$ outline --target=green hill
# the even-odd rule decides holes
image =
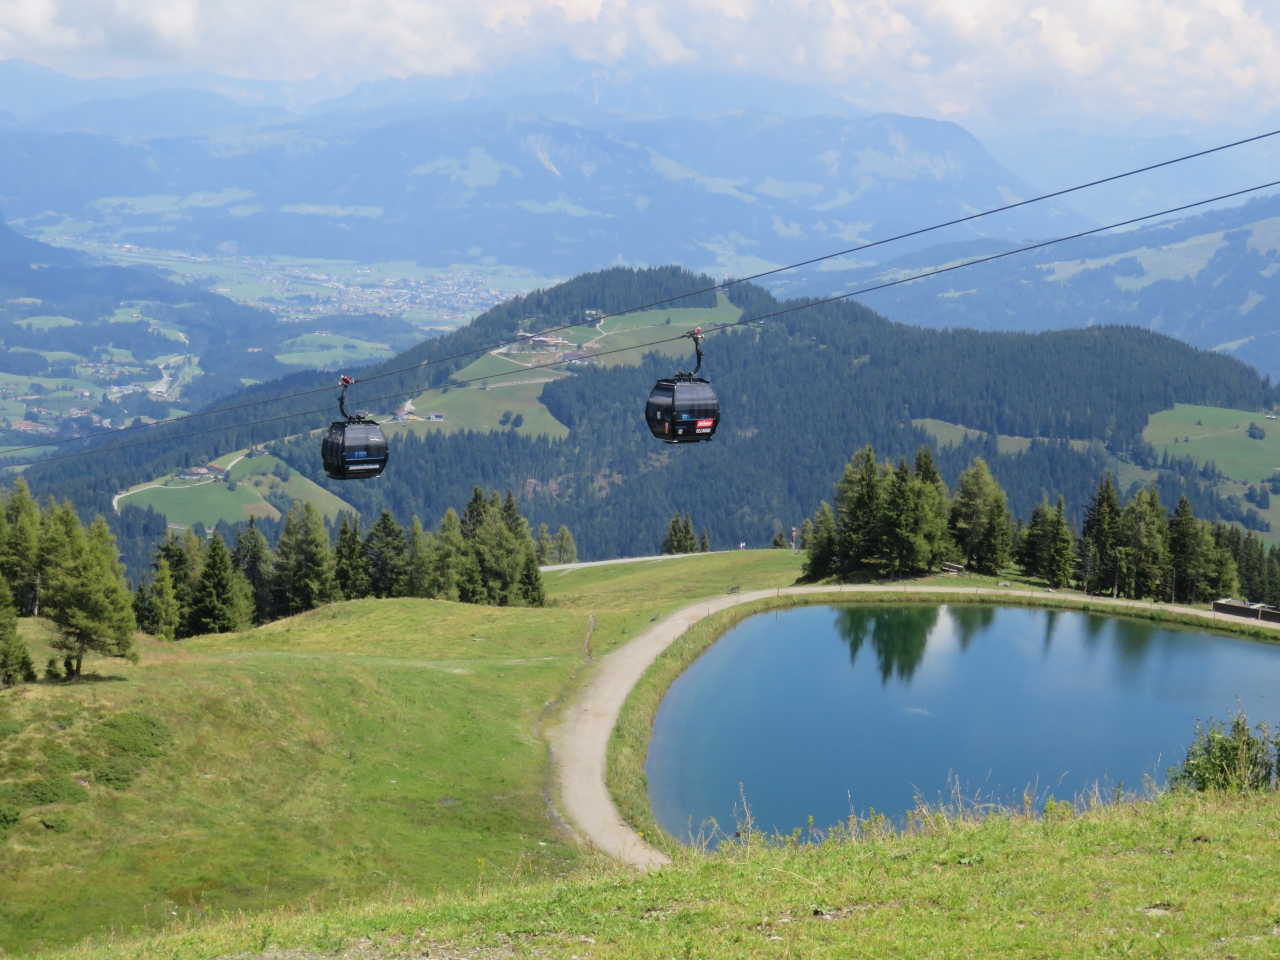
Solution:
[[[480,607],[424,600],[371,600],[335,605],[248,632],[167,644],[145,642],[139,664],[92,661],[86,683],[42,684],[0,691],[0,792],[43,800],[22,805],[17,823],[0,829],[0,944],[8,953],[120,960],[201,960],[213,956],[289,956],[646,957],[915,956],[1268,955],[1275,920],[1273,839],[1280,826],[1280,799],[1272,792],[1240,797],[1165,795],[1151,803],[1052,807],[1042,815],[1016,810],[981,818],[938,811],[901,833],[874,816],[823,836],[781,839],[752,834],[711,854],[677,850],[674,866],[644,875],[592,856],[566,840],[548,813],[549,757],[541,733],[582,681],[586,666],[691,599],[690,583],[705,596],[791,583],[799,558],[778,550],[715,554],[548,572],[546,609]],[[42,622],[24,620],[23,629],[43,659]]]
[[[787,550],[689,557],[655,564],[610,566],[545,575],[550,604],[544,609],[501,608],[422,600],[368,600],[334,605],[247,632],[165,644],[144,641],[140,663],[93,660],[88,681],[75,685],[46,683],[0,691],[0,808],[21,810],[17,824],[0,828],[0,948],[12,953],[73,942],[86,934],[161,924],[171,917],[368,899],[393,887],[410,896],[464,888],[479,878],[558,876],[581,858],[547,815],[548,753],[538,728],[548,704],[574,688],[592,616],[591,653],[597,657],[643,629],[652,617],[688,602],[680,588],[692,569],[707,593],[792,583],[800,561]],[[172,741],[126,784],[105,766],[102,723],[131,713],[161,718]],[[38,663],[49,655],[40,621],[22,621]]]
[[[114,499],[118,511],[130,506],[142,509],[150,508],[165,515],[169,524],[188,528],[198,522],[212,530],[221,520],[233,524],[247,521],[249,517],[280,519],[290,500],[311,501],[330,521],[336,521],[340,511],[355,512],[353,507],[338,496],[288,468],[283,462],[269,455],[244,457],[245,450],[212,461],[220,467],[230,467],[225,476],[189,478],[171,474],[136,486]]]

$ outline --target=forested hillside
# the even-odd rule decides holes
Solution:
[[[675,448],[656,443],[642,426],[642,405],[655,378],[672,373],[671,362],[651,355],[634,367],[575,366],[575,375],[545,385],[542,402],[571,430],[567,440],[530,439],[507,431],[402,438],[392,442],[392,465],[378,482],[335,484],[322,478],[316,438],[298,433],[329,421],[332,401],[327,391],[162,428],[173,440],[30,468],[28,476],[38,490],[70,497],[85,510],[105,510],[114,491],[209,456],[294,434],[278,451],[295,469],[338,492],[368,517],[389,509],[402,523],[463,505],[476,484],[515,491],[532,522],[572,528],[584,559],[656,551],[672,511],[690,511],[716,547],[767,543],[775,531],[797,525],[827,493],[851,451],[870,442],[888,457],[911,454],[932,439],[911,420],[931,417],[988,431],[989,437],[938,451],[938,465],[950,484],[974,455],[983,455],[1009,493],[1013,510],[1024,517],[1043,494],[1082,504],[1111,452],[1141,452],[1141,431],[1149,415],[1180,401],[1255,409],[1275,402],[1275,390],[1242,363],[1133,327],[1105,327],[1036,334],[925,330],[893,323],[857,304],[848,302],[814,307],[710,336],[706,369],[721,397],[725,418],[714,443]],[[648,271],[611,269],[494,308],[461,332],[424,343],[366,376],[457,354],[529,330],[579,319],[586,308],[608,311],[697,289],[710,281],[671,267]],[[354,401],[438,385],[473,358],[468,356],[356,386]],[[758,286],[742,285],[730,297],[750,317],[777,311],[781,306]],[[232,403],[313,387],[323,379],[313,374],[251,388]],[[995,448],[994,434],[1045,438],[1020,454],[1002,455]],[[1064,439],[1100,441],[1090,449],[1073,449]],[[212,433],[182,439],[197,423]],[[226,426],[262,418],[279,418],[256,426]],[[711,305],[708,293],[684,306]]]

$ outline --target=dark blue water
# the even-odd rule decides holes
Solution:
[[[874,809],[896,817],[913,808],[916,795],[935,802],[958,782],[966,796],[1019,802],[1028,786],[1040,797],[1072,798],[1100,782],[1109,797],[1119,783],[1138,791],[1146,775],[1163,784],[1167,767],[1183,758],[1198,718],[1225,717],[1238,698],[1252,720],[1280,721],[1280,646],[1145,622],[1067,612],[958,605],[869,605],[797,608],[751,617],[720,639],[674,683],[659,708],[646,767],[652,806],[659,822],[675,836],[686,837],[712,817],[731,833],[740,812],[740,785],[759,828],[789,832],[812,817],[819,828]]]

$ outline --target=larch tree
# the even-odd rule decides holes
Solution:
[[[333,599],[336,595],[332,554],[322,516],[312,502],[295,500],[290,509],[279,542],[275,572],[277,608],[281,614],[286,616],[312,609]]]
[[[47,604],[49,616],[59,633],[50,645],[65,655],[71,667],[69,679],[80,679],[85,653],[92,652],[108,657],[135,658],[132,635],[136,625],[132,605],[132,595],[125,582],[123,565],[119,561],[115,541],[104,519],[100,516],[93,521],[86,536],[78,521],[62,546],[65,559],[50,576]]]
[[[561,564],[574,563],[578,562],[578,554],[575,541],[568,527],[562,524],[555,537],[554,550],[555,562]]]
[[[18,633],[17,614],[7,583],[0,578],[0,688],[28,682],[33,682],[36,678],[36,670],[27,645]]]
[[[168,562],[161,557],[156,563],[149,594],[149,606],[150,621],[147,627],[154,635],[169,641],[176,639],[179,626],[181,622],[181,609],[175,593],[173,581]]]
[[[246,528],[241,528],[232,557],[233,564],[243,576],[249,587],[253,602],[253,621],[260,624],[270,621],[273,615],[273,587],[275,559],[265,538],[257,526],[255,518],[251,517]]]

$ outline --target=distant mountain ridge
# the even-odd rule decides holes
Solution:
[[[1267,196],[1236,207],[1120,233],[1092,237],[862,296],[861,301],[895,320],[931,327],[1035,331],[1117,323],[1136,325],[1173,336],[1195,346],[1234,355],[1280,382],[1280,197]],[[845,291],[1017,246],[990,241],[941,245],[843,274],[835,284],[831,275],[793,274],[772,286],[790,296],[829,291],[833,285]]]

